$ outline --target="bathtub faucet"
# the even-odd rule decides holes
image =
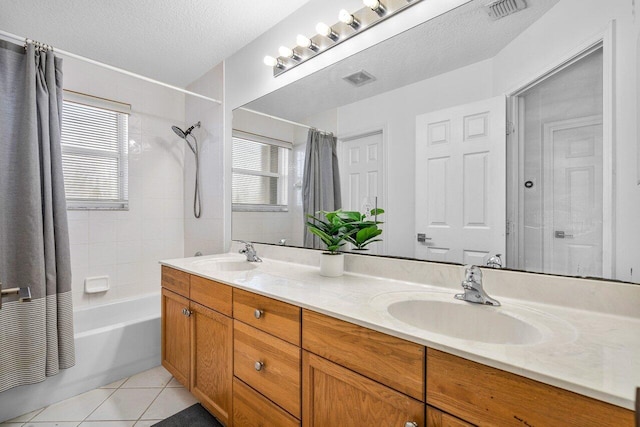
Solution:
[[[257,256],[257,252],[251,242],[242,241],[241,243],[245,245],[245,247],[244,248],[239,250],[239,254],[240,253],[245,255],[248,262],[262,262],[262,259]]]

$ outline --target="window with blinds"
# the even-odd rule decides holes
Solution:
[[[287,180],[289,164],[289,154],[292,144],[256,135],[234,131],[233,136],[232,165],[232,205],[234,211],[288,211],[288,196]]]
[[[128,113],[96,106],[96,104],[106,104],[114,102],[77,94],[73,101],[68,100],[69,96],[65,93],[63,104],[61,139],[63,168],[67,203],[69,209],[128,209]],[[78,99],[79,97],[90,98],[88,103],[86,99]]]

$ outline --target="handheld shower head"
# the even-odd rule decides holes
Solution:
[[[180,138],[185,139],[195,128],[199,128],[201,126],[201,122],[199,120],[198,122],[190,127],[185,131],[184,131],[180,128],[176,126],[172,126],[172,129]]]

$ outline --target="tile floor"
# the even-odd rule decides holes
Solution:
[[[0,424],[0,427],[105,427],[148,427],[196,403],[191,394],[162,367],[157,367],[149,370],[82,394],[40,409]]]

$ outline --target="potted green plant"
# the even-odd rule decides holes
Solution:
[[[345,227],[349,230],[355,230],[355,232],[346,234],[345,240],[354,246],[354,250],[360,251],[369,250],[365,247],[374,242],[383,241],[378,236],[382,235],[382,230],[377,225],[384,223],[378,220],[378,216],[384,213],[384,209],[376,208],[368,212],[362,213],[355,211],[340,212],[339,214],[345,223]]]
[[[335,277],[342,275],[344,271],[344,254],[339,252],[340,248],[346,244],[346,239],[359,231],[352,227],[347,227],[341,210],[328,212],[326,211],[318,211],[315,216],[311,215],[307,215],[308,220],[306,224],[310,232],[319,237],[326,246],[328,251],[322,253],[320,263],[320,273],[322,276]]]

